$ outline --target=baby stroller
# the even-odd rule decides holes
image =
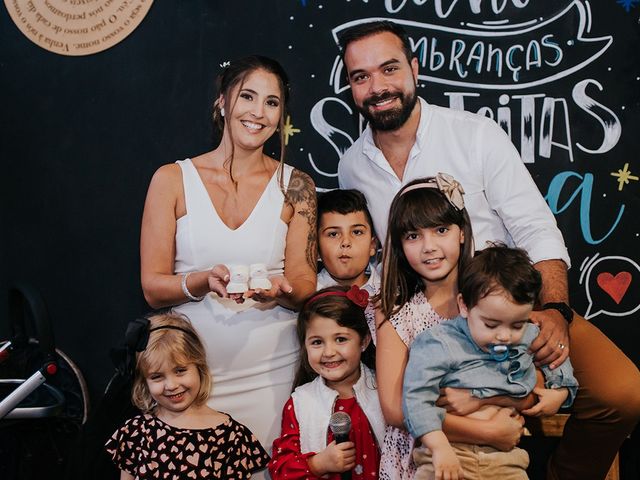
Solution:
[[[148,329],[148,319],[137,319],[129,324],[124,342],[111,349],[111,357],[116,369],[103,394],[96,404],[88,421],[83,425],[71,459],[65,480],[85,480],[89,477],[93,480],[116,480],[120,478],[120,471],[105,451],[104,445],[116,429],[120,427],[127,419],[141,413],[131,402],[131,393],[135,363],[135,352],[141,350],[136,348],[135,340],[139,337],[139,329]]]
[[[9,340],[0,341],[0,479],[61,478],[67,453],[66,448],[77,434],[79,427],[86,419],[89,407],[87,386],[77,366],[62,352],[55,348],[54,337],[45,305],[39,293],[28,285],[13,285],[9,290]]]

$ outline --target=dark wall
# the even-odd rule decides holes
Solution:
[[[3,282],[29,281],[43,293],[55,323],[58,344],[82,367],[94,394],[102,390],[112,371],[106,351],[119,340],[126,322],[147,310],[140,290],[138,246],[140,220],[147,184],[157,166],[211,149],[210,109],[214,98],[213,79],[224,61],[255,52],[279,58],[290,73],[293,92],[292,124],[301,131],[290,138],[288,160],[313,175],[320,188],[335,188],[338,156],[360,133],[340,69],[334,70],[337,52],[331,31],[359,18],[384,17],[405,22],[421,60],[419,93],[432,103],[464,108],[502,118],[543,194],[547,195],[568,244],[573,263],[570,273],[573,306],[600,327],[636,362],[640,364],[640,334],[639,181],[619,185],[614,174],[626,164],[634,176],[639,174],[640,77],[638,9],[635,2],[506,2],[501,14],[491,12],[491,2],[480,2],[480,12],[471,11],[470,2],[425,2],[396,0],[264,1],[157,0],[135,33],[107,51],[84,57],[62,57],[39,48],[23,36],[0,6],[0,57],[3,205]],[[495,61],[487,68],[489,47],[502,51],[500,75]]]

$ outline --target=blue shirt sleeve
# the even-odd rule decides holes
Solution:
[[[552,371],[548,366],[542,366],[541,368],[545,381],[545,388],[549,389],[568,388],[569,394],[565,402],[563,403],[562,408],[570,407],[574,403],[578,388],[578,382],[574,375],[572,365],[568,357],[562,364]],[[527,340],[527,346],[537,337],[540,331],[538,327],[534,324],[528,325]]]
[[[432,431],[441,430],[446,410],[435,405],[437,398],[438,400],[441,381],[450,368],[446,346],[432,335],[432,331],[426,330],[415,339],[411,347],[407,366],[405,370],[403,389],[403,411],[405,424],[410,434],[417,439]]]
[[[565,402],[563,403],[562,408],[570,407],[574,403],[578,388],[578,383],[573,373],[572,365],[568,357],[562,364],[552,371],[548,366],[543,366],[542,370],[545,380],[545,388],[549,389],[568,388],[569,394]]]

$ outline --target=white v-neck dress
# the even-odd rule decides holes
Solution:
[[[249,300],[240,305],[211,293],[202,302],[190,302],[174,307],[174,311],[184,314],[190,319],[205,343],[208,363],[213,377],[213,387],[209,404],[214,409],[228,413],[251,430],[267,450],[271,450],[272,442],[280,433],[281,411],[290,394],[299,348],[295,331],[296,314],[272,302],[260,303]],[[286,236],[288,227],[281,219],[284,197],[278,184],[279,170],[275,172],[254,209],[244,223],[235,230],[230,229],[220,218],[196,169],[190,159],[177,162],[182,170],[186,207],[186,215],[177,220],[175,273],[206,270],[218,264],[242,264],[265,263],[271,276],[283,273]],[[284,177],[285,189],[288,184],[293,168],[285,165]]]

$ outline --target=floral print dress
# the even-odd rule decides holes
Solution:
[[[386,427],[384,441],[381,451],[380,469],[379,480],[413,480],[416,468],[412,460],[413,440],[409,433],[405,430],[390,425]],[[447,320],[436,313],[422,292],[418,292],[395,314],[388,319],[399,336],[408,349],[418,335],[427,329]],[[370,306],[366,311],[366,315],[374,343],[377,343],[375,323],[375,309]]]

